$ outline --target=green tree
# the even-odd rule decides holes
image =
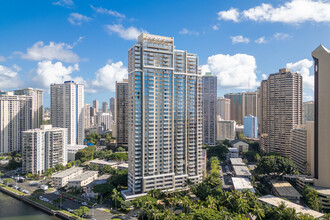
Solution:
[[[117,202],[120,196],[120,192],[119,192],[115,189],[113,189],[111,197],[114,202],[115,200],[115,207],[117,210]]]
[[[42,189],[38,189],[36,190],[32,193],[32,197],[33,196],[37,198],[39,196],[43,195],[45,192],[46,191]]]
[[[296,166],[291,159],[279,156],[265,156],[261,158],[261,159],[257,164],[255,171],[258,174],[264,174],[272,176],[281,176],[287,174],[297,174],[298,172]]]
[[[56,164],[55,168],[56,168],[57,171],[61,171],[65,169],[65,166],[62,164]]]
[[[111,154],[109,158],[110,160],[121,161],[127,161],[128,159],[128,154],[126,153],[114,153],[112,154]]]
[[[96,147],[92,146],[89,146],[85,148],[80,150],[76,153],[75,158],[76,161],[79,160],[83,163],[87,161],[92,160],[94,157],[94,152],[96,151]]]
[[[101,170],[102,173],[109,173],[109,174],[113,172],[113,168],[109,165],[104,165],[106,166],[102,166],[100,170]]]
[[[14,181],[13,179],[9,178],[5,179],[3,180],[5,181],[3,181],[5,185],[9,186],[7,185]]]
[[[121,202],[121,206],[120,204],[121,209],[125,210],[130,208],[131,207],[131,203],[128,201],[125,201]]]
[[[302,192],[303,198],[303,200],[307,203],[309,207],[317,211],[321,211],[322,210],[322,206],[321,201],[316,190],[311,187],[307,185],[305,185]]]
[[[97,164],[90,164],[89,167],[89,169],[95,171],[99,171],[99,165]]]
[[[75,210],[75,215],[79,216],[80,217],[85,215],[90,211],[88,207],[84,206],[79,207],[81,208]]]

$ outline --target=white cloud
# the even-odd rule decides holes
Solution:
[[[87,22],[93,19],[91,18],[86,16],[78,13],[71,13],[68,19],[69,22],[74,25],[80,25],[84,22]]]
[[[115,33],[119,35],[119,37],[120,37],[126,40],[136,40],[139,35],[144,31],[142,30],[140,30],[135,27],[132,26],[128,28],[123,27],[121,24],[115,24],[113,25],[106,25],[105,27],[109,34]]]
[[[256,71],[256,61],[254,57],[250,55],[244,54],[236,54],[232,56],[230,55],[218,54],[209,57],[206,65],[202,65],[202,71],[203,73],[207,72],[211,72],[218,77],[218,86],[231,89],[251,89],[256,87],[260,84],[257,80]]]
[[[314,97],[309,95],[305,95],[304,93],[303,100],[305,102],[310,101],[314,101]]]
[[[295,63],[287,63],[286,66],[287,68],[291,69],[292,72],[298,72],[302,75],[303,79],[303,85],[304,89],[310,89],[314,90],[314,75],[310,75],[310,69],[313,65],[313,61],[311,61],[307,59],[303,59]]]
[[[242,43],[249,43],[250,41],[249,39],[242,36],[243,35],[239,35],[237,36],[232,36],[230,37],[232,41],[233,44]]]
[[[96,12],[102,14],[106,14],[116,17],[120,18],[124,18],[127,17],[123,14],[119,13],[119,12],[108,9],[107,9],[100,7],[95,7],[92,5],[89,6]]]
[[[79,65],[75,64],[71,66],[65,66],[60,62],[53,63],[52,61],[40,61],[42,62],[38,62],[38,67],[36,72],[36,76],[33,77],[32,80],[36,86],[40,88],[49,89],[51,83],[62,83],[65,81],[72,80],[76,81],[80,83],[84,83],[84,80],[80,77],[76,77],[74,79],[71,75],[74,71],[78,71],[79,69]]]
[[[78,55],[71,51],[72,47],[73,46],[64,43],[60,43],[50,42],[49,45],[46,45],[41,41],[35,43],[32,47],[27,49],[27,53],[25,54],[24,54],[20,52],[15,52],[22,55],[20,56],[24,59],[39,61],[42,60],[57,60],[65,62],[70,62],[74,63],[79,61],[79,59]]]
[[[281,33],[275,33],[274,36],[275,39],[278,40],[284,40],[291,37],[289,34]]]
[[[234,8],[229,9],[231,10],[226,11],[222,11],[218,12],[218,20],[231,20],[235,22],[238,22],[239,20],[239,14],[240,16],[238,9]]]
[[[57,5],[65,7],[69,7],[69,8],[74,6],[74,4],[73,0],[60,0],[56,2],[51,3],[54,5]]]
[[[187,28],[183,28],[179,33],[179,34],[184,35],[193,35],[191,34],[199,35],[199,32],[188,30]]]
[[[265,37],[263,36],[255,40],[255,43],[259,44],[263,44],[267,43],[267,41]]]
[[[103,67],[98,70],[95,74],[96,75],[96,79],[92,81],[91,85],[97,90],[100,89],[106,89],[110,91],[115,91],[115,82],[118,81],[122,81],[123,79],[128,77],[128,71],[121,61],[119,61],[115,63],[107,64]]]
[[[230,10],[226,11],[220,11],[218,14],[218,20],[232,20],[236,22],[243,20],[249,20],[263,22],[278,22],[296,24],[307,22],[309,21],[314,22],[330,22],[330,2],[326,0],[292,0],[286,2],[282,5],[275,7],[271,4],[267,4],[263,3],[260,5],[240,12],[236,9],[231,8]]]
[[[214,30],[219,30],[219,29],[218,25],[213,25],[212,28]]]
[[[16,65],[15,64],[12,68],[1,65],[0,66],[0,88],[3,89],[11,88],[15,88],[22,84],[19,78],[18,71],[22,70]]]
[[[262,75],[262,80],[267,80],[268,76],[269,75],[263,74]]]
[[[3,56],[0,56],[0,62],[5,62],[6,60],[7,59]]]

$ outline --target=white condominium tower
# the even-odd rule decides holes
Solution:
[[[25,173],[40,174],[47,170],[47,169],[55,167],[58,164],[67,165],[67,128],[53,128],[52,125],[42,125],[40,129],[32,129],[22,132],[22,172]]]
[[[198,57],[186,51],[174,49],[174,38],[152,35],[143,33],[138,38],[138,42],[128,51],[129,63],[129,129],[128,154],[129,158],[128,181],[128,190],[121,192],[126,199],[133,198],[155,188],[165,190],[174,190],[183,188],[187,179],[195,183],[202,182],[202,77],[198,70]]]
[[[43,91],[40,90],[26,89],[9,92],[0,92],[0,153],[5,153],[17,151],[21,151],[22,142],[21,133],[23,131],[39,127],[42,122],[43,109],[42,100]]]
[[[68,128],[68,145],[82,145],[84,138],[84,84],[78,84],[73,81],[66,81],[62,84],[51,84],[51,124],[55,127],[64,128]]]

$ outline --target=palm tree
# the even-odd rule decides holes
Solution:
[[[119,193],[116,189],[113,189],[112,194],[111,196],[114,201],[115,199],[115,207],[117,211],[117,201],[120,195],[120,191]]]
[[[205,202],[207,207],[212,209],[217,210],[217,202],[215,198],[211,196],[209,196],[206,198],[206,202]]]
[[[265,212],[263,208],[261,208],[259,204],[255,204],[252,209],[252,213],[260,220],[264,218],[265,216]]]

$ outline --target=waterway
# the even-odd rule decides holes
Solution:
[[[47,214],[31,206],[30,205],[9,196],[1,192],[0,193],[0,220],[59,220],[59,218],[54,217]]]

